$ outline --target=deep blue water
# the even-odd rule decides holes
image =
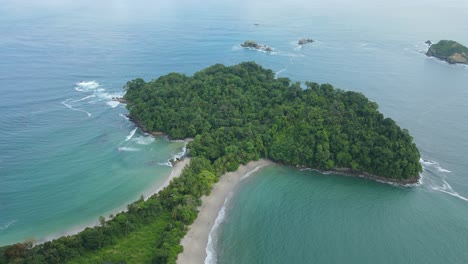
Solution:
[[[107,215],[162,183],[171,169],[160,164],[181,150],[181,143],[169,142],[163,138],[151,139],[137,131],[131,139],[125,141],[135,127],[120,115],[127,113],[122,104],[114,108],[106,102],[122,92],[122,87],[128,80],[139,77],[149,80],[173,71],[190,74],[215,63],[230,65],[244,61],[254,61],[277,72],[278,76],[300,81],[330,83],[342,89],[362,92],[380,105],[380,110],[413,135],[424,159],[423,185],[409,191],[369,184],[368,196],[349,203],[355,205],[368,201],[361,208],[400,208],[401,226],[428,216],[427,227],[453,226],[447,233],[445,228],[431,228],[428,236],[415,231],[411,237],[424,245],[426,239],[444,237],[434,247],[447,243],[454,244],[452,255],[462,255],[459,250],[466,241],[453,236],[454,230],[467,237],[466,217],[468,136],[468,68],[463,66],[453,66],[424,56],[425,40],[453,39],[467,45],[468,2],[459,0],[447,1],[328,1],[170,1],[49,1],[39,3],[27,1],[0,1],[0,241],[0,245],[32,238],[39,240],[69,231],[94,222],[101,215]],[[226,237],[219,242],[222,263],[236,263],[236,256],[249,253],[242,247],[229,247],[241,243],[267,249],[252,263],[264,263],[275,254],[293,255],[294,249],[284,244],[280,251],[268,251],[268,241],[249,240],[238,224],[246,225],[244,229],[258,231],[258,237],[265,237],[267,231],[249,225],[265,218],[278,219],[277,225],[292,219],[311,220],[292,214],[286,218],[277,217],[278,210],[248,221],[236,221],[241,209],[257,208],[261,201],[273,200],[277,185],[293,192],[305,186],[319,197],[334,185],[338,191],[333,194],[347,196],[363,191],[358,179],[333,178],[332,183],[314,183],[314,177],[299,177],[297,181],[285,176],[304,173],[280,169],[257,176],[274,175],[278,179],[270,184],[254,177],[234,197],[227,216]],[[354,222],[361,216],[342,210],[340,201],[327,205],[320,198],[307,201],[317,207],[303,209],[312,214],[319,208],[334,208],[341,214],[320,230],[331,237],[354,234],[356,226],[350,224],[348,233],[336,228],[349,221]],[[239,44],[249,39],[268,45],[276,49],[270,54],[240,48]],[[434,204],[434,218],[422,213],[405,219],[409,205],[430,210]],[[320,240],[324,258],[316,261],[323,262],[336,245],[328,240]],[[317,39],[316,43],[300,48],[294,43],[303,36]],[[364,231],[362,242],[356,252],[374,242],[374,235]],[[378,203],[371,198],[379,195],[383,187],[388,198]],[[289,226],[292,233],[299,232],[304,223],[300,221]],[[401,227],[392,225],[382,233],[383,239]],[[340,248],[355,245],[354,239],[341,239]],[[389,218],[382,212],[374,210],[375,221]],[[257,190],[262,199],[250,199],[248,190]],[[318,256],[305,252],[295,263]],[[407,195],[418,202],[406,204]],[[300,205],[302,196],[292,197]],[[270,239],[278,242],[282,236]]]

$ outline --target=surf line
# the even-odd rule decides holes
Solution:
[[[71,105],[67,103],[70,102],[71,99],[68,99],[62,102],[61,103],[66,107],[72,110],[81,112],[86,113],[88,117],[91,117],[91,113],[88,112],[84,110],[75,108]]]

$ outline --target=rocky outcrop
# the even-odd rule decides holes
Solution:
[[[468,48],[454,41],[448,40],[442,40],[435,44],[431,45],[426,54],[427,56],[431,57],[435,57],[439,59],[443,60],[451,64],[468,64]]]
[[[274,50],[270,47],[266,45],[262,44],[258,44],[258,43],[254,41],[249,40],[247,41],[246,41],[242,44],[241,45],[242,47],[247,48],[255,49],[263,51],[270,52]]]
[[[308,38],[304,38],[298,41],[298,45],[299,45],[301,46],[306,44],[316,42],[312,39]]]
[[[112,97],[111,101],[112,99],[112,101],[116,101],[123,104],[127,104],[127,102],[124,98],[120,97]]]

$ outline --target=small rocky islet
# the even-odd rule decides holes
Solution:
[[[256,42],[251,40],[248,40],[241,44],[242,47],[247,48],[254,49],[262,51],[269,52],[273,51],[274,50],[270,47],[264,44],[260,44]]]
[[[429,57],[435,57],[441,60],[445,61],[450,64],[464,64],[468,65],[468,48],[459,43],[455,41],[449,40],[442,40],[435,44],[428,40],[428,41],[424,42],[430,46],[426,54]]]
[[[302,46],[306,44],[315,42],[315,40],[308,38],[304,38],[298,41],[298,45]]]

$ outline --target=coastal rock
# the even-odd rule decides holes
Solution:
[[[430,40],[428,40],[424,43],[430,46],[433,44]]]
[[[124,98],[120,97],[112,97],[111,101],[112,99],[112,101],[116,101],[123,104],[127,104],[127,102]]]
[[[274,50],[270,47],[266,45],[262,44],[258,44],[257,42],[249,40],[248,40],[241,44],[242,47],[247,48],[255,49],[263,51],[270,52]]]
[[[427,56],[431,57],[435,57],[439,59],[447,62],[451,64],[468,64],[468,48],[454,41],[448,40],[442,40],[435,44],[431,45],[426,54]]]
[[[298,45],[302,45],[301,46],[306,44],[316,42],[312,39],[308,38],[304,38],[298,41]]]

